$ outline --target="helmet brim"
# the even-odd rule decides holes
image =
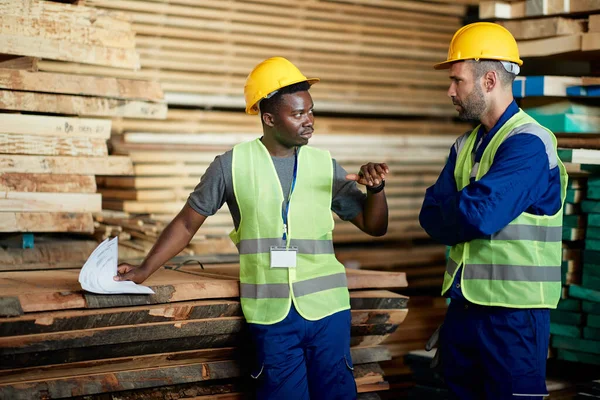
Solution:
[[[259,113],[259,109],[258,105],[262,99],[260,99],[254,104],[246,109],[246,113],[250,115],[258,115]],[[287,84],[285,87],[299,83],[304,82],[308,82],[311,87],[316,83],[320,82],[320,78],[308,78]]]

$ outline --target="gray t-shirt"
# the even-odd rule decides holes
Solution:
[[[188,198],[188,204],[198,213],[205,216],[214,215],[226,201],[232,216],[235,228],[239,227],[240,217],[239,209],[234,194],[232,175],[232,165],[233,151],[231,150],[215,158],[202,177],[200,182]],[[358,189],[356,182],[345,179],[347,172],[333,159],[333,168],[332,200],[331,209],[343,220],[353,220],[362,210],[366,195]],[[273,162],[279,178],[283,192],[287,196],[291,188],[295,156],[288,157],[272,157]]]

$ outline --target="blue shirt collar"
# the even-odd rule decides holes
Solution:
[[[485,149],[493,137],[503,125],[519,111],[519,108],[515,100],[513,100],[492,128],[487,134],[482,143],[477,150],[475,157],[475,162],[479,162],[482,156]],[[478,131],[476,143],[479,143],[480,140],[485,131],[484,125],[481,125]]]

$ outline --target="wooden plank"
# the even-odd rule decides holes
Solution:
[[[118,345],[125,343],[184,338],[188,337],[235,334],[240,332],[244,323],[244,317],[238,316],[236,317],[222,317],[206,319],[171,322],[164,322],[135,325],[69,331],[5,337],[0,338],[1,351],[3,355],[62,350],[67,349],[72,351],[100,345]]]
[[[104,139],[95,139],[75,137],[45,137],[15,134],[4,134],[0,133],[0,153],[9,154],[23,154],[38,155],[61,156],[82,156],[99,157],[108,156],[108,148]]]
[[[591,52],[600,50],[600,32],[592,32],[594,33],[589,33],[583,34],[582,39],[582,51],[589,51]]]
[[[198,301],[179,302],[165,305],[156,305],[112,308],[94,310],[59,311],[40,314],[30,314],[8,319],[0,320],[0,336],[17,336],[65,331],[134,325],[162,322],[206,319],[211,318],[243,316],[239,300],[202,300]]]
[[[94,176],[82,175],[64,175],[42,174],[1,173],[0,174],[0,192],[43,192],[66,193],[96,193],[96,183]]]
[[[525,1],[510,2],[506,1],[479,1],[479,19],[493,19],[497,18],[506,19],[520,18],[525,16]]]
[[[18,114],[0,113],[0,132],[10,134],[34,135],[39,136],[80,137],[99,139],[109,139],[111,131],[111,121],[106,119],[76,118],[71,117],[55,116],[30,115]]]
[[[564,36],[541,39],[522,41],[519,42],[519,48],[521,57],[539,57],[562,54],[566,54],[574,52],[578,52],[582,50],[582,35],[570,35],[568,36]]]
[[[116,9],[131,11],[145,11],[149,9],[154,13],[200,17],[206,14],[216,19],[222,19],[234,21],[247,21],[288,26],[294,21],[286,15],[294,15],[296,19],[301,18],[303,24],[312,22],[323,21],[340,24],[348,29],[356,23],[358,31],[380,28],[411,28],[420,30],[429,28],[441,32],[452,33],[455,26],[460,24],[459,18],[455,17],[392,9],[385,9],[347,4],[323,2],[315,2],[308,4],[292,4],[269,0],[263,0],[256,2],[264,6],[263,19],[259,16],[252,16],[255,10],[254,4],[235,2],[235,7],[232,7],[233,2],[220,0],[170,1],[168,5],[145,2],[120,1],[116,3],[105,0],[91,0],[90,4],[100,8]],[[306,25],[312,28],[332,29],[332,25]],[[273,21],[274,17],[281,17],[281,21]],[[293,8],[293,14],[288,13]],[[189,7],[178,7],[184,5]],[[231,12],[238,10],[238,13]]]
[[[5,69],[25,70],[26,71],[34,72],[38,71],[38,59],[33,57],[26,57],[7,55],[2,55],[0,58],[0,68]]]
[[[192,365],[165,367],[164,368],[115,372],[97,376],[90,383],[90,378],[83,376],[76,376],[64,381],[58,380],[43,381],[34,383],[29,382],[0,387],[0,396],[18,400],[22,400],[34,398],[46,393],[53,397],[69,397],[73,395],[82,395],[95,394],[113,391],[121,391],[126,389],[156,387],[171,384],[189,383],[201,380],[211,380],[231,378],[239,376],[240,372],[238,364],[234,361],[217,361]],[[203,371],[199,375],[198,371]]]
[[[0,209],[4,212],[72,212],[77,213],[96,212],[101,210],[101,194],[75,193],[58,193],[24,192],[4,192],[0,194]]]
[[[588,25],[588,32],[600,32],[600,14],[595,14],[597,15],[591,15],[589,16]]]
[[[129,158],[121,156],[97,157],[76,157],[42,156],[4,155],[0,155],[0,165],[4,173],[24,173],[47,174],[66,174],[89,175],[133,175],[133,167]]]
[[[9,15],[59,21],[70,24],[74,24],[86,26],[95,26],[110,29],[125,31],[131,30],[130,18],[124,13],[96,9],[92,7],[78,6],[67,6],[46,1],[28,1],[17,4],[9,0],[2,0],[0,3],[0,12],[4,15]]]
[[[3,375],[0,379],[0,385],[4,386],[22,382],[34,382],[40,380],[58,379],[62,380],[66,378],[80,376],[82,369],[86,370],[86,375],[91,376],[113,372],[145,369],[149,367],[156,368],[181,365],[191,365],[204,362],[227,360],[233,360],[239,357],[238,350],[231,347],[217,349],[208,349],[154,354],[79,362],[41,367],[6,370],[1,371]],[[375,347],[375,351],[380,350]]]
[[[158,102],[162,101],[164,96],[159,83],[150,81],[88,76],[43,72],[32,72],[20,70],[0,69],[0,88],[14,90],[62,94],[94,96],[121,99],[132,99],[154,101]]]
[[[0,34],[0,53],[15,55],[44,58],[54,60],[78,62],[90,64],[130,69],[135,70],[140,68],[139,57],[135,49],[129,49],[111,48],[71,43],[66,47],[61,40],[51,39],[46,39],[42,37],[30,37],[6,34]]]
[[[553,17],[531,20],[498,21],[498,23],[508,29],[518,41],[543,38],[548,37],[574,35],[582,33],[584,30],[583,20],[578,20],[559,17]]]
[[[581,0],[572,2],[568,0],[528,0],[526,7],[526,15],[528,16],[551,15],[573,13],[590,13],[600,10],[600,2],[597,0]]]
[[[93,219],[90,213],[76,213],[73,209],[68,212],[0,212],[0,232],[71,232],[92,233],[94,230]],[[7,266],[0,266],[0,270],[5,270]]]
[[[67,25],[58,21],[41,18],[30,18],[21,16],[3,15],[0,18],[0,28],[4,34],[28,37],[39,37],[47,39],[59,40],[68,43],[74,43],[78,44],[111,48],[135,49],[135,33],[132,31],[115,31],[99,27],[88,27],[80,25]]]
[[[6,90],[0,90],[0,107],[7,110],[41,112],[87,116],[98,116],[111,117],[115,116],[156,119],[162,119],[166,117],[167,105],[162,103],[154,103],[135,100],[124,100],[67,95],[49,94],[33,92],[18,92]]]
[[[416,1],[407,1],[399,2],[392,0],[324,0],[327,1],[337,3],[343,3],[360,4],[384,8],[397,9],[415,11],[437,14],[441,14],[457,16],[463,16],[466,10],[465,6],[456,4],[429,4]]]
[[[19,297],[24,312],[29,312],[81,308],[104,308],[109,307],[167,303],[177,301],[195,300],[202,299],[235,297],[239,296],[239,283],[235,280],[221,280],[200,277],[164,269],[159,269],[144,283],[153,288],[156,294],[147,296],[117,295],[95,295],[87,293],[83,293],[77,279],[80,270],[6,272],[0,274],[0,285],[6,288],[1,297]]]

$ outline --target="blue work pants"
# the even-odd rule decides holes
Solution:
[[[546,385],[546,364],[550,334],[549,330],[550,318],[548,309],[521,309],[479,306],[468,302],[453,299],[450,305],[441,330],[439,344],[444,378],[454,399],[467,400],[541,399],[548,395]]]
[[[350,338],[351,316],[350,310],[342,311],[316,321],[310,321],[303,318],[292,304],[288,316],[282,321],[273,325],[248,324],[257,353],[257,361],[252,376],[257,382],[257,399],[262,400],[272,399],[283,400],[351,400],[356,399],[357,390],[353,374],[353,366],[350,354]]]

